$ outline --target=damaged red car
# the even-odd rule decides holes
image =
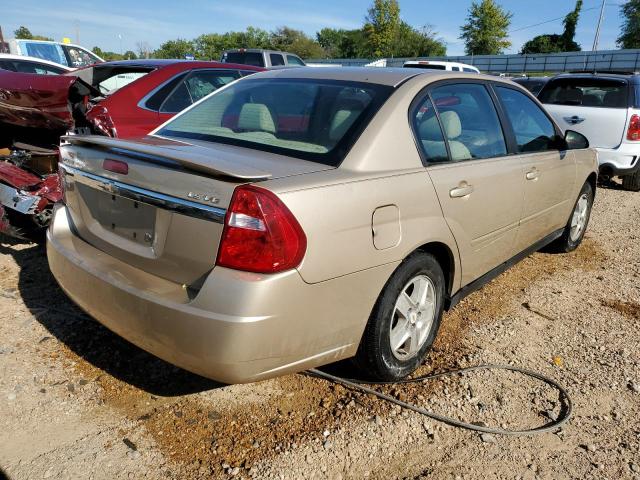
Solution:
[[[66,134],[99,134],[112,137],[127,138],[143,136],[185,108],[217,89],[241,77],[263,70],[258,67],[222,63],[179,60],[129,60],[103,63],[60,75],[45,75],[18,73],[0,69],[0,232],[19,238],[36,234],[48,225],[53,206],[62,196],[57,170],[59,137]]]

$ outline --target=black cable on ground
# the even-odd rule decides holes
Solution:
[[[350,389],[373,395],[384,400],[438,421],[457,427],[484,433],[515,436],[531,435],[555,431],[563,425],[570,419],[572,412],[572,402],[565,388],[554,380],[539,373],[519,367],[504,365],[482,365],[451,370],[445,372],[429,374],[419,377],[388,382],[364,382],[359,380],[342,378],[316,369],[307,370],[312,375],[342,385]],[[446,376],[466,373],[480,370],[505,370],[519,373],[538,380],[558,390],[562,407],[557,419],[538,427],[524,430],[507,430],[499,428],[491,428],[461,421],[457,419],[437,414],[411,403],[404,402],[367,386],[368,385],[385,385],[415,383],[427,381]]]

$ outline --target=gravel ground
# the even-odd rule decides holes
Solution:
[[[574,403],[574,417],[561,431],[529,437],[481,435],[440,424],[419,415],[302,373],[250,385],[224,386],[180,370],[132,346],[84,315],[62,294],[49,273],[41,246],[0,241],[0,473],[12,479],[63,478],[275,478],[387,479],[394,478],[522,478],[640,479],[640,232],[640,195],[611,188],[599,190],[588,234],[582,247],[568,256],[537,253],[469,297],[445,317],[439,338],[420,373],[484,363],[512,364],[545,373],[566,386]],[[508,428],[533,428],[557,417],[560,411],[557,391],[513,373],[492,371],[458,375],[424,384],[383,387],[384,392],[454,418]],[[327,371],[350,374],[349,365],[333,365]]]

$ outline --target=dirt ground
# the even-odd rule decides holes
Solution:
[[[529,437],[485,436],[437,423],[419,415],[302,373],[250,385],[222,386],[169,365],[122,340],[80,312],[54,284],[41,246],[0,240],[0,475],[13,479],[61,478],[106,479],[277,478],[386,479],[396,478],[509,479],[640,479],[640,195],[606,187],[599,189],[589,231],[582,247],[570,255],[535,254],[466,299],[445,317],[437,343],[420,373],[485,363],[513,364],[549,375],[567,387],[574,404],[574,418],[560,431]],[[385,392],[439,413],[503,428],[532,428],[557,417],[560,409],[557,392],[524,377],[505,372],[478,372],[422,384],[383,387]],[[328,371],[350,373],[347,365],[334,365]]]

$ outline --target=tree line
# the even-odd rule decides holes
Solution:
[[[203,34],[193,39],[176,39],[167,41],[154,51],[147,42],[137,42],[137,52],[129,51],[122,53],[104,51],[96,46],[93,51],[106,60],[141,58],[184,58],[189,55],[206,60],[218,60],[224,50],[235,48],[259,48],[288,51],[296,54],[303,58],[374,58],[446,56],[446,44],[429,24],[416,29],[401,18],[399,0],[374,0],[367,12],[361,28],[349,29],[323,28],[312,37],[300,30],[285,26],[270,31],[250,26],[246,30]],[[465,22],[460,28],[460,39],[464,42],[466,55],[501,54],[512,45],[509,39],[509,30],[513,15],[494,0],[473,0],[469,8]],[[563,32],[539,35],[526,42],[519,52],[524,54],[551,53],[566,51],[578,51],[582,48],[575,41],[576,30],[584,0],[577,0],[574,9],[563,18]],[[624,25],[616,44],[621,48],[640,48],[640,0],[629,0],[620,7]],[[22,26],[14,32],[16,38],[52,39],[32,34],[26,27]]]

